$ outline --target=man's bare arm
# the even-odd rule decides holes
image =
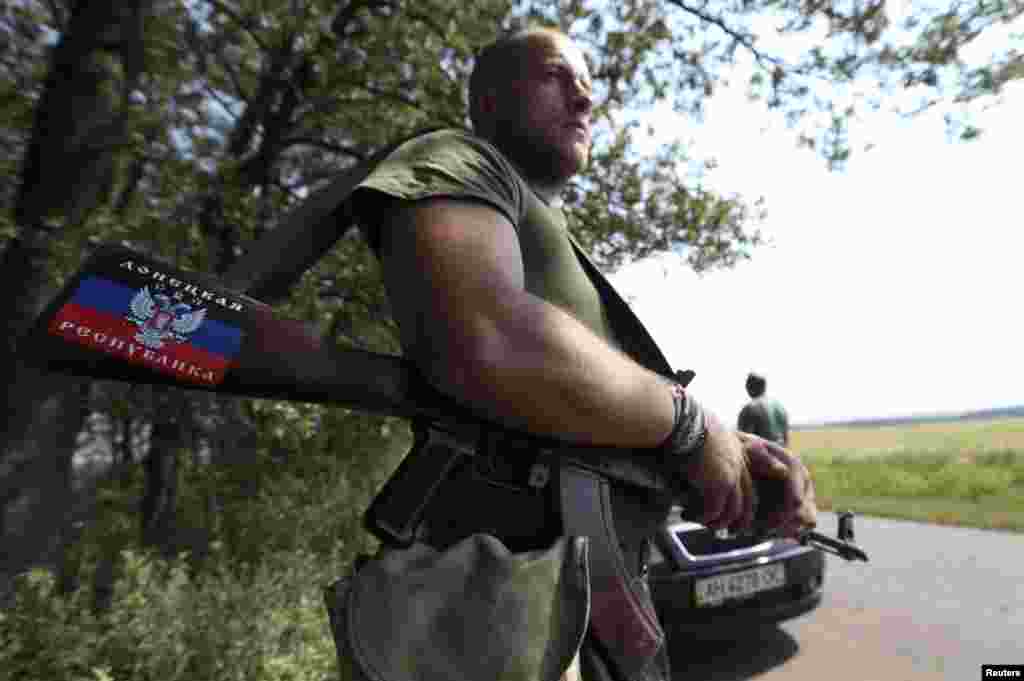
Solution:
[[[435,387],[503,424],[575,442],[627,448],[656,447],[665,441],[674,423],[674,404],[665,380],[618,351],[569,314],[526,291],[517,233],[507,219],[489,205],[443,199],[391,207],[392,220],[382,234],[381,251],[386,286],[409,354]],[[705,506],[700,521],[713,528],[749,526],[753,519],[752,474],[787,479],[790,483],[781,523],[813,513],[804,502],[804,471],[785,450],[773,451],[755,440],[745,441],[707,411],[708,434],[701,454],[680,463],[683,473],[701,493]]]
[[[502,423],[575,442],[625,447],[655,447],[665,440],[673,425],[673,403],[664,379],[628,358],[563,310],[527,292],[517,234],[511,223],[497,210],[484,204],[435,198],[402,207],[382,234],[381,253],[386,285],[408,352],[434,386]]]

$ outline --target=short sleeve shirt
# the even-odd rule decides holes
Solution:
[[[367,190],[408,201],[440,197],[484,202],[502,213],[516,231],[522,255],[526,290],[566,311],[608,342],[617,344],[600,296],[576,257],[569,239],[566,216],[560,208],[549,205],[532,189],[515,166],[492,144],[466,131],[447,129],[418,136],[400,145],[388,156],[358,185],[354,198],[354,212],[371,245],[378,249],[380,222],[372,215],[372,203],[366,201]]]
[[[761,397],[751,401],[741,409],[738,421],[738,429],[744,432],[752,433],[784,445],[788,439],[788,417],[784,408],[777,400]]]

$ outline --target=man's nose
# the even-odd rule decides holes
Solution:
[[[573,84],[571,91],[570,98],[574,110],[589,113],[593,107],[593,97],[590,91],[578,78]]]

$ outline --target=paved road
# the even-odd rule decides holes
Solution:
[[[1024,535],[858,517],[857,540],[870,554],[871,563],[849,563],[830,557],[826,579],[826,596],[821,606],[811,614],[749,636],[746,641],[702,645],[690,653],[673,650],[675,681],[820,681],[972,681],[979,678],[982,663],[1024,663]],[[835,526],[834,515],[822,514],[821,524],[831,535]]]

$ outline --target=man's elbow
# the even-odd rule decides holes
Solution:
[[[486,403],[494,399],[505,362],[511,354],[507,339],[495,333],[463,334],[457,338],[444,341],[442,351],[436,351],[419,363],[426,380],[436,389],[458,401],[468,404]]]

